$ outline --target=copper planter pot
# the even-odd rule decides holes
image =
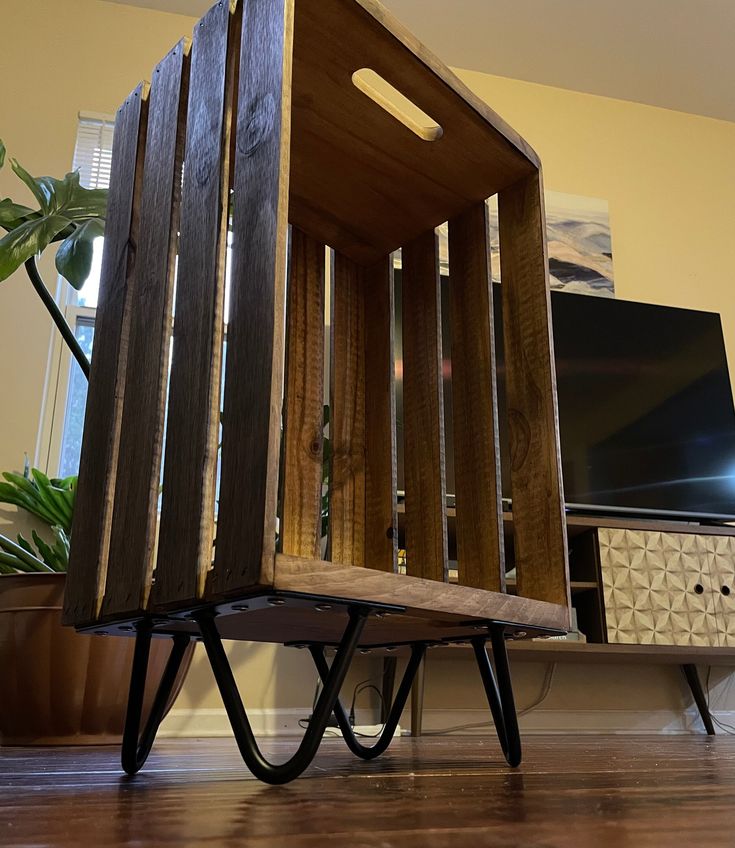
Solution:
[[[133,639],[86,636],[60,624],[65,578],[63,574],[0,575],[0,745],[70,745],[119,743],[122,737],[134,643]],[[171,648],[171,640],[152,640],[144,712],[146,717]],[[180,690],[188,670],[193,652],[193,644],[184,659],[169,704],[169,708]]]

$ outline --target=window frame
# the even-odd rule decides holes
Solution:
[[[71,354],[54,327],[50,341],[45,382],[43,390],[39,428],[33,465],[42,469],[50,476],[55,477],[59,473],[71,380],[73,360]],[[96,319],[96,307],[80,305],[77,291],[61,277],[57,275],[55,299],[72,331],[76,333],[78,321],[82,320],[94,324]],[[114,124],[114,115],[81,111],[78,115],[77,140],[78,145],[84,122],[99,122],[103,124]],[[78,149],[75,143],[75,158]]]

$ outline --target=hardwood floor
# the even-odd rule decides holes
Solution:
[[[307,775],[285,787],[268,787],[252,779],[242,765],[233,742],[224,739],[162,741],[156,745],[145,770],[134,779],[121,777],[116,748],[0,749],[0,846],[84,846],[90,848],[168,846],[256,846],[260,848],[345,845],[355,848],[437,848],[444,847],[615,848],[682,845],[690,848],[732,846],[735,840],[735,738],[695,736],[526,737],[524,764],[515,772],[503,764],[495,738],[455,736],[397,740],[383,758],[369,764],[356,761],[338,740],[327,741]],[[271,740],[263,745],[272,756],[284,758],[294,743]]]

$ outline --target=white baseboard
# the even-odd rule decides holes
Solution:
[[[542,710],[538,709],[521,717],[519,721],[522,734],[673,734],[702,733],[701,719],[693,708],[682,713],[664,710]],[[231,735],[230,725],[224,708],[210,709],[173,709],[162,724],[159,735],[165,738],[188,737],[218,737]],[[463,726],[462,734],[483,735],[494,732],[486,709],[456,710],[424,709],[423,730],[430,733]],[[303,730],[298,723],[312,712],[309,707],[282,709],[255,709],[247,711],[256,736],[271,737],[301,735]],[[713,711],[713,716],[722,723],[735,727],[735,710]],[[376,718],[369,710],[357,711],[357,724],[372,724]],[[401,725],[410,728],[409,717],[405,713]],[[482,725],[478,727],[463,727],[466,725]]]
[[[158,735],[162,738],[191,737],[213,737],[230,736],[232,731],[224,708],[208,709],[179,709],[173,708],[162,724]],[[281,709],[252,709],[247,711],[254,734],[261,737],[300,736],[305,730],[299,725],[299,721],[307,718],[311,713],[311,707]],[[376,718],[370,710],[356,710],[356,720],[358,724],[367,725],[372,724]]]
[[[702,724],[695,710],[688,710],[682,713],[664,710],[536,710],[518,718],[520,729],[524,735],[543,734],[678,734],[703,732]],[[480,735],[494,732],[487,712],[482,710],[436,710],[426,709],[423,718],[423,730],[430,733],[458,726],[484,724],[480,727],[468,727],[461,732],[470,735]],[[732,723],[734,712],[713,713],[721,722]]]

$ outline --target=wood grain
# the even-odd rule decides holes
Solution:
[[[564,627],[568,615],[566,607],[541,601],[450,584],[405,575],[388,573],[368,568],[357,569],[348,565],[277,555],[274,588],[284,592],[293,592],[351,600],[398,605],[407,608],[409,612],[422,614],[441,620],[442,616],[456,616],[461,618],[505,621],[528,627],[559,629]]]
[[[294,227],[291,233],[291,245],[287,302],[287,342],[284,435],[283,491],[281,523],[282,551],[293,555],[320,558],[323,456],[324,348],[325,247]]]
[[[223,316],[229,201],[233,136],[232,128],[236,63],[239,57],[240,6],[236,3],[215,5],[194,29],[187,113],[187,130],[181,207],[174,332],[168,406],[160,531],[153,600],[158,607],[194,600],[203,592],[205,578],[212,559],[214,528],[214,506],[218,453],[221,372],[223,352]]]
[[[397,464],[395,390],[393,261],[390,255],[363,270],[365,362],[365,449],[366,453],[365,496],[365,564],[372,568],[391,572],[397,570],[398,527],[396,498]]]
[[[101,612],[106,615],[130,614],[145,608],[150,587],[153,565],[169,353],[172,305],[189,64],[188,57],[190,42],[185,38],[155,68],[151,86],[146,148],[140,211],[140,243],[134,295],[130,307],[130,334],[125,375],[125,399],[122,415],[114,507],[111,531],[108,578]]]
[[[531,172],[537,160],[529,146],[408,33],[377,3],[322,0],[297,4],[295,17],[290,218],[292,222],[359,263],[368,265]],[[375,71],[439,123],[445,132],[437,141],[424,141],[352,84],[352,73],[365,67]]]
[[[275,3],[264,0],[249,0],[243,18],[239,72],[237,124],[234,163],[234,202],[232,232],[231,292],[223,415],[220,492],[215,567],[205,593],[231,592],[251,584],[271,580],[275,547],[283,378],[284,324],[291,101],[290,93],[293,17],[293,0]]]
[[[542,180],[539,172],[499,193],[499,214],[508,422],[510,441],[515,556],[519,594],[570,606],[569,583],[554,363]]]
[[[332,330],[332,367],[330,433],[332,451],[329,490],[329,536],[332,561],[359,566],[365,566],[366,514],[366,482],[365,477],[366,427],[365,373],[367,352],[365,345],[365,281],[362,268],[339,253],[335,253]]]
[[[64,602],[64,623],[78,625],[90,622],[98,614],[98,604],[105,585],[110,526],[112,511],[129,326],[129,307],[132,294],[139,225],[138,215],[148,107],[148,85],[140,84],[117,111],[98,305],[96,315],[96,342],[90,377],[72,533],[73,538]]]
[[[446,580],[447,562],[446,490],[444,440],[440,287],[436,233],[432,230],[402,248],[402,293],[404,449],[407,570],[410,575],[441,581]]]
[[[505,589],[505,568],[496,373],[490,251],[486,203],[481,203],[449,222],[450,290],[452,341],[452,383],[457,551],[459,582],[463,585],[500,591]]]
[[[230,848],[235,842],[256,844],[261,848],[309,848],[348,840],[361,848],[489,848],[585,846],[600,848],[658,848],[681,845],[731,848],[735,758],[735,740],[723,734],[711,740],[699,735],[525,735],[523,769],[509,769],[489,725],[473,735],[395,739],[385,756],[368,764],[350,755],[341,739],[326,740],[309,771],[285,790],[267,790],[247,772],[232,739],[160,739],[139,779],[127,781],[119,775],[118,753],[114,748],[6,749],[3,754],[5,792],[0,800],[0,814],[9,843],[15,846],[52,845],[58,848],[77,848],[81,832],[89,844],[109,848],[173,848],[206,844],[210,848]],[[294,739],[263,739],[264,756],[283,763],[294,751]],[[475,675],[468,656],[467,674]]]

